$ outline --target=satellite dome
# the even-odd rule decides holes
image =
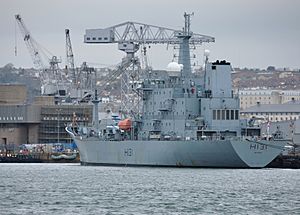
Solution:
[[[204,56],[208,57],[210,55],[210,51],[207,49],[205,49],[204,52]]]
[[[182,67],[181,65],[176,62],[170,62],[167,66],[167,71],[173,71],[177,72],[181,71]]]

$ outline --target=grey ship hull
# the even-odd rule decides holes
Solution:
[[[187,167],[209,167],[232,168],[260,168],[264,167],[268,164],[282,151],[282,146],[286,143],[276,141],[276,145],[273,147],[274,142],[269,141],[264,145],[247,141],[233,141],[227,140],[205,141],[102,141],[91,138],[81,140],[78,136],[74,138],[80,152],[80,160],[83,165],[104,165],[139,166],[154,166]]]

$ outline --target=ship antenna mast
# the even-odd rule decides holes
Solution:
[[[206,75],[207,68],[207,65],[209,58],[210,51],[206,49],[205,51],[204,49],[204,55],[205,59],[204,64],[204,87],[203,85],[204,89],[205,91],[206,89],[206,77],[207,73]]]
[[[190,28],[191,16],[195,15],[193,14],[195,13],[187,14],[185,11],[184,15],[185,21],[184,33],[187,35],[191,34],[190,33]]]
[[[183,65],[182,74],[183,78],[189,78],[191,74],[190,52],[189,43],[190,43],[189,39],[193,36],[193,32],[190,31],[190,25],[191,17],[194,13],[189,14],[185,13],[184,12],[185,24],[183,31],[183,32],[178,31],[176,35],[180,40],[179,56],[178,63]]]
[[[94,99],[95,100],[92,100],[93,105],[94,103],[93,110],[93,126],[98,134],[99,131],[99,120],[98,109],[98,105],[100,101],[98,98],[97,94],[97,90],[95,88]]]

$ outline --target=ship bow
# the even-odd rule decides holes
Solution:
[[[276,158],[283,150],[285,145],[286,145],[286,141],[254,141],[245,140],[241,141],[231,141],[232,146],[242,161],[246,163],[248,167],[255,168],[262,168],[269,164],[272,160]]]

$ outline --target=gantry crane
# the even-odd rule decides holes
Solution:
[[[103,29],[87,29],[84,38],[84,43],[99,44],[117,43],[119,50],[126,52],[126,56],[122,61],[129,69],[122,70],[121,93],[121,104],[123,109],[128,112],[136,112],[132,99],[135,96],[130,96],[134,90],[133,85],[138,78],[139,73],[135,71],[140,68],[139,60],[134,55],[139,49],[141,45],[150,44],[161,44],[180,45],[178,63],[183,65],[182,76],[186,78],[190,77],[191,73],[190,54],[189,45],[200,45],[205,42],[214,42],[215,40],[213,37],[205,35],[194,33],[190,30],[190,23],[192,14],[184,13],[185,23],[183,30],[178,30],[135,22],[126,22]],[[124,68],[123,63],[121,63],[120,68]],[[128,62],[132,63],[128,67]]]

